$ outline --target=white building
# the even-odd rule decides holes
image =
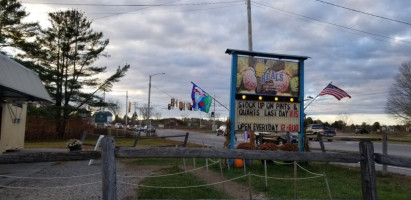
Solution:
[[[27,101],[45,101],[50,102],[52,101],[41,81],[37,73],[27,68],[4,55],[0,53],[0,154],[8,150],[24,149],[24,143],[27,108]]]

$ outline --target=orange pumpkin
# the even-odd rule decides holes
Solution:
[[[244,163],[242,159],[235,159],[234,162],[234,166],[238,168],[243,167]]]

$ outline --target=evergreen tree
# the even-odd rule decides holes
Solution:
[[[21,50],[29,49],[33,48],[33,44],[28,40],[33,37],[38,33],[38,23],[26,23],[22,22],[28,15],[22,7],[21,3],[16,0],[0,0],[0,51],[4,53],[4,48],[6,47]]]
[[[42,80],[55,102],[54,107],[58,136],[63,137],[67,119],[80,108],[86,105],[95,106],[102,106],[100,97],[94,94],[100,90],[109,91],[115,82],[118,82],[120,78],[124,76],[130,65],[119,67],[115,73],[103,82],[100,82],[96,75],[105,72],[106,67],[101,67],[93,66],[93,63],[101,56],[103,56],[103,51],[110,41],[107,39],[103,39],[103,33],[95,31],[91,29],[91,21],[87,20],[83,13],[77,10],[69,10],[65,11],[60,11],[49,14],[50,27],[41,30],[41,33],[37,37],[36,43],[37,47],[25,55],[35,61],[37,68],[33,69],[40,73]],[[90,89],[96,89],[91,93],[87,93],[81,90],[85,88]]]

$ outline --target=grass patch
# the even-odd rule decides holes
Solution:
[[[362,199],[361,182],[360,178],[361,176],[359,168],[351,168],[340,166],[315,163],[302,165],[305,169],[318,174],[326,173],[333,199]],[[406,176],[393,175],[383,176],[379,174],[377,177],[377,194],[379,199],[390,199],[407,200],[411,195],[411,178]],[[254,191],[265,193],[267,198],[272,199],[290,199],[294,198],[294,184],[293,180],[282,180],[268,179],[268,187],[266,187],[264,178],[252,176],[251,183]],[[297,197],[300,199],[328,199],[328,194],[324,178],[320,178],[301,180],[297,181]],[[267,165],[268,177],[274,177],[289,178],[293,177],[293,165],[275,164]],[[264,176],[264,165],[259,161],[254,161],[253,165],[246,170],[252,174],[256,174]],[[245,174],[243,168],[231,168],[231,170],[224,169],[224,176],[231,179]],[[298,178],[314,176],[306,172],[298,168]],[[239,179],[238,182],[246,186],[248,185],[248,180],[243,179]],[[211,168],[219,172],[219,168],[214,166]]]
[[[222,193],[216,190],[211,187],[200,187],[179,189],[171,189],[163,188],[161,189],[145,187],[140,186],[137,191],[137,195],[139,199],[225,199],[229,197]],[[206,183],[198,180],[194,176],[186,173],[176,175],[163,177],[148,178],[141,182],[140,185],[156,186],[167,187],[182,187],[186,186],[201,185]],[[173,166],[175,167],[166,168],[161,170],[160,173],[165,174],[169,174],[181,172],[180,168]]]

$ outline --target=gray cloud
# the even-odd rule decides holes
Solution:
[[[109,71],[114,71],[119,65],[130,64],[131,68],[126,77],[115,86],[110,96],[114,98],[125,99],[124,91],[128,90],[132,99],[142,105],[147,102],[148,83],[149,75],[160,72],[167,74],[153,77],[152,100],[165,117],[200,116],[197,112],[185,112],[164,110],[169,102],[171,96],[187,102],[191,101],[190,96],[192,86],[190,81],[194,81],[211,94],[215,95],[223,104],[228,105],[231,67],[231,57],[224,53],[227,48],[247,49],[246,4],[237,4],[233,7],[195,11],[177,12],[182,10],[212,8],[224,6],[215,5],[164,7],[153,7],[121,15],[93,20],[93,29],[100,31],[111,40],[107,50],[111,57],[98,60],[95,65],[109,66]],[[409,61],[410,43],[390,40],[388,38],[373,36],[284,13],[258,4],[259,2],[270,6],[332,23],[403,40],[411,41],[410,26],[365,15],[327,5],[311,0],[264,1],[258,0],[252,7],[253,36],[254,50],[273,53],[299,55],[312,57],[305,64],[305,94],[315,96],[331,81],[352,95],[352,99],[338,101],[332,97],[321,97],[307,109],[307,114],[328,114],[337,115],[341,113],[364,114],[382,114],[390,87],[401,63]],[[405,0],[389,1],[364,1],[344,0],[337,3],[341,5],[399,20],[408,20],[411,9],[411,2]],[[134,10],[141,8],[81,7],[89,18],[93,19],[104,15],[95,13],[109,13]],[[218,107],[217,110],[221,117],[229,115],[224,108]],[[136,4],[136,1],[116,1],[116,4]],[[145,1],[148,4],[160,4],[168,1]],[[92,3],[101,3],[112,4],[112,1],[93,1]],[[39,10],[30,10],[32,5],[26,4],[26,8],[32,13]],[[185,0],[174,3],[193,3]],[[77,3],[90,3],[88,0]]]

